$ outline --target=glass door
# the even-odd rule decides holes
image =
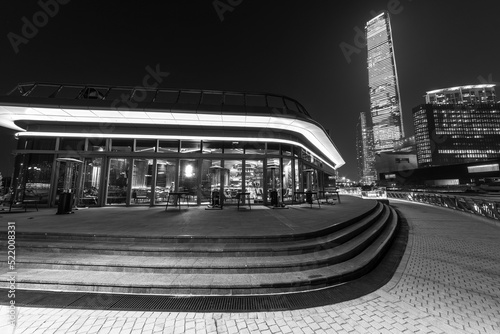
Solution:
[[[132,184],[131,203],[129,204],[136,205],[144,205],[144,204],[148,205],[151,203],[152,191],[151,192],[152,185],[153,163],[153,159],[148,159],[145,158],[141,159],[133,159],[132,180]]]
[[[129,177],[128,176],[129,161],[125,158],[110,158],[109,165],[109,169],[107,191],[107,204],[113,205],[117,205],[126,204],[126,198],[128,182]]]
[[[81,206],[95,206],[99,205],[100,201],[99,194],[103,160],[102,158],[85,158],[83,166],[83,170],[82,185],[80,188],[80,196],[79,200]]]
[[[168,197],[169,192],[175,190],[176,179],[176,175],[177,159],[157,159],[156,172],[155,199],[155,204],[166,204]]]

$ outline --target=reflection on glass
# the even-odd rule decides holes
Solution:
[[[295,169],[294,173],[295,183],[295,191],[300,191],[304,188],[300,189],[302,175],[299,171],[299,165],[300,163],[298,159],[295,159]]]
[[[109,163],[108,191],[107,192],[107,204],[126,204],[126,194],[128,182],[128,159],[112,158]]]
[[[83,186],[81,187],[80,204],[84,206],[94,206],[99,204],[99,197],[100,181],[102,169],[102,158],[85,158],[83,166],[83,176],[82,180]]]
[[[178,153],[179,151],[179,141],[177,140],[161,140],[160,139],[159,144],[158,152],[163,153]]]
[[[198,189],[198,183],[197,183],[199,171],[198,160],[192,159],[180,159],[179,182],[179,191],[188,192],[189,194],[189,201],[197,203]]]
[[[277,205],[280,201],[282,193],[281,188],[281,179],[280,174],[281,176],[280,159],[278,158],[271,158],[267,160],[267,185],[268,191],[267,198],[270,203]],[[274,193],[276,191],[277,201],[279,202],[273,203],[276,201],[273,199]]]
[[[248,155],[264,155],[265,153],[265,143],[263,142],[247,142],[245,146],[245,153]]]
[[[13,198],[19,201],[31,198],[39,200],[42,203],[48,203],[48,199],[50,188],[50,184],[52,169],[52,162],[55,157],[51,154],[29,154],[22,157],[25,162],[20,164],[17,188]]]
[[[131,204],[149,204],[151,200],[151,185],[152,181],[153,159],[133,159],[132,181],[132,185]]]
[[[224,154],[243,154],[244,152],[244,148],[245,144],[242,142],[224,142]]]
[[[268,142],[267,145],[267,154],[280,154],[280,144],[278,143]]]
[[[136,152],[154,152],[156,151],[157,141],[155,140],[136,140],[136,144],[135,149]]]
[[[111,144],[112,146],[111,151],[114,152],[131,152],[133,147],[133,139],[111,139]]]
[[[201,181],[201,192],[200,194],[202,203],[209,203],[212,197],[212,192],[219,192],[220,188],[221,176],[221,160],[208,160],[204,159],[202,162],[201,174],[202,172]]]
[[[225,184],[224,191],[225,201],[231,201],[235,202],[237,198],[237,194],[242,191],[243,187],[242,186],[242,178],[243,174],[242,167],[242,160],[224,160],[224,168],[228,170],[228,173],[226,173],[224,183]]]
[[[197,153],[201,151],[201,142],[199,141],[188,141],[182,140],[181,143],[181,148],[180,152],[183,153]]]
[[[283,195],[283,200],[290,200],[292,199],[293,189],[293,177],[292,164],[292,160],[288,158],[284,158],[283,161],[283,182],[282,180],[283,187],[282,191]]]
[[[246,190],[245,191],[250,193],[250,198],[254,200],[254,203],[263,203],[263,187],[264,183],[263,174],[263,160],[246,160],[245,175]]]
[[[157,162],[156,178],[155,197],[155,203],[159,204],[166,202],[168,197],[168,193],[175,190],[175,178],[177,162],[174,160],[158,159]]]
[[[224,144],[222,141],[204,141],[203,144],[203,153],[205,154],[222,153],[222,151]]]

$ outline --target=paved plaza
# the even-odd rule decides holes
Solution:
[[[278,312],[236,313],[132,312],[47,308],[18,308],[18,320],[14,333],[269,333],[475,333],[500,333],[500,246],[500,227],[494,222],[443,208],[391,200],[391,204],[398,210],[409,225],[409,238],[407,248],[398,270],[391,281],[382,288],[366,296],[343,303],[308,309]],[[14,328],[8,323],[7,306],[0,306],[0,333],[12,333]]]

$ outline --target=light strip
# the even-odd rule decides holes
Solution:
[[[452,92],[461,89],[462,89],[466,90],[471,89],[491,88],[497,86],[494,84],[481,84],[479,85],[473,85],[461,86],[446,88],[434,90],[426,92],[426,94],[434,94],[442,92]]]
[[[216,141],[243,141],[266,142],[284,143],[292,145],[299,146],[307,151],[316,158],[322,161],[326,165],[335,170],[336,168],[313,152],[310,151],[306,146],[299,142],[283,139],[270,138],[252,137],[228,137],[206,136],[190,136],[168,135],[151,135],[129,134],[110,134],[88,133],[75,133],[53,132],[37,132],[25,131],[14,134],[17,137],[29,137],[33,136],[38,137],[63,137],[80,138],[84,137],[89,138],[104,138],[137,139],[148,139],[171,140],[202,140],[207,141],[211,140]]]

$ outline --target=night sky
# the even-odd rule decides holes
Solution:
[[[358,48],[347,60],[340,46],[344,42],[356,48],[356,29],[364,30],[365,23],[378,11],[390,8],[406,133],[413,134],[411,109],[424,102],[423,95],[429,90],[460,85],[500,81],[499,53],[500,29],[500,2],[496,0],[460,1],[403,0],[399,1],[298,1],[218,0],[220,6],[234,4],[219,16],[212,1],[163,1],[161,7],[150,1],[61,1],[57,12],[44,23],[38,1],[2,1],[0,5],[0,74],[0,94],[5,94],[21,82],[46,82],[140,86],[149,66],[171,73],[158,88],[189,88],[267,92],[287,95],[300,101],[313,117],[328,129],[346,163],[339,171],[341,176],[357,179],[355,152],[355,127],[359,112],[369,110],[368,77],[366,66],[366,48]],[[13,160],[11,153],[15,143],[10,132],[0,129],[1,150],[0,171],[4,176],[12,174]],[[34,16],[39,20],[38,32],[17,45],[17,54],[8,36],[21,35],[26,20],[33,24]]]

